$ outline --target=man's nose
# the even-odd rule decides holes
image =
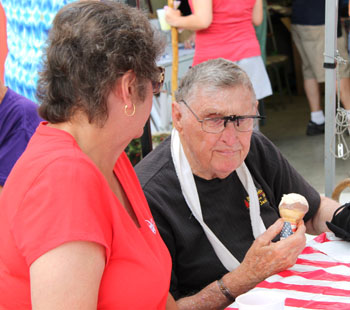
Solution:
[[[222,133],[221,139],[222,138],[226,144],[230,145],[234,144],[237,140],[237,136],[238,132],[233,121],[228,121]]]

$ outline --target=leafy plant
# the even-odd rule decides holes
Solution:
[[[134,167],[142,158],[142,153],[141,148],[142,150],[141,141],[141,140],[142,139],[138,138],[131,141],[125,150],[126,154]],[[164,140],[171,134],[169,133],[161,133],[153,135],[152,136],[152,141],[153,149],[155,148]]]

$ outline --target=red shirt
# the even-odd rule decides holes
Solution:
[[[237,61],[242,59],[261,55],[260,48],[252,22],[252,13],[256,0],[242,0],[238,1],[218,0],[213,0],[212,6],[213,14],[212,22],[208,28],[196,32],[195,47],[195,53],[193,63],[195,65],[204,61],[221,57],[233,61]],[[194,8],[191,0],[189,2],[192,12],[194,12]]]
[[[155,225],[143,193],[133,169],[125,153],[120,156],[114,170],[133,208],[141,227],[138,228],[110,189],[104,177],[90,159],[82,152],[72,136],[66,132],[40,124],[26,150],[13,169],[4,187],[0,200],[0,309],[31,309],[29,268],[32,262],[48,251],[66,242],[78,240],[92,241],[103,245],[106,250],[106,265],[101,282],[98,301],[98,309],[165,309],[170,281],[171,259]]]

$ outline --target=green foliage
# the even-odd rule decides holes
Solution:
[[[126,154],[134,167],[142,158],[142,154],[141,150],[142,148],[141,144],[141,140],[142,139],[138,138],[131,141],[125,150]],[[152,139],[153,149],[156,147],[171,134],[169,133],[160,133],[162,134],[157,134],[152,136]]]
[[[141,140],[142,139],[138,138],[131,141],[125,150],[126,153],[129,158],[129,159],[133,166],[134,166],[140,161],[142,157],[141,152]]]

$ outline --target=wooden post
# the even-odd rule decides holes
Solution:
[[[171,87],[172,99],[174,102],[175,98],[175,90],[177,89],[178,77],[178,32],[176,27],[171,27],[172,55],[172,72]],[[168,5],[170,8],[174,8],[174,1],[172,0],[168,0]]]

